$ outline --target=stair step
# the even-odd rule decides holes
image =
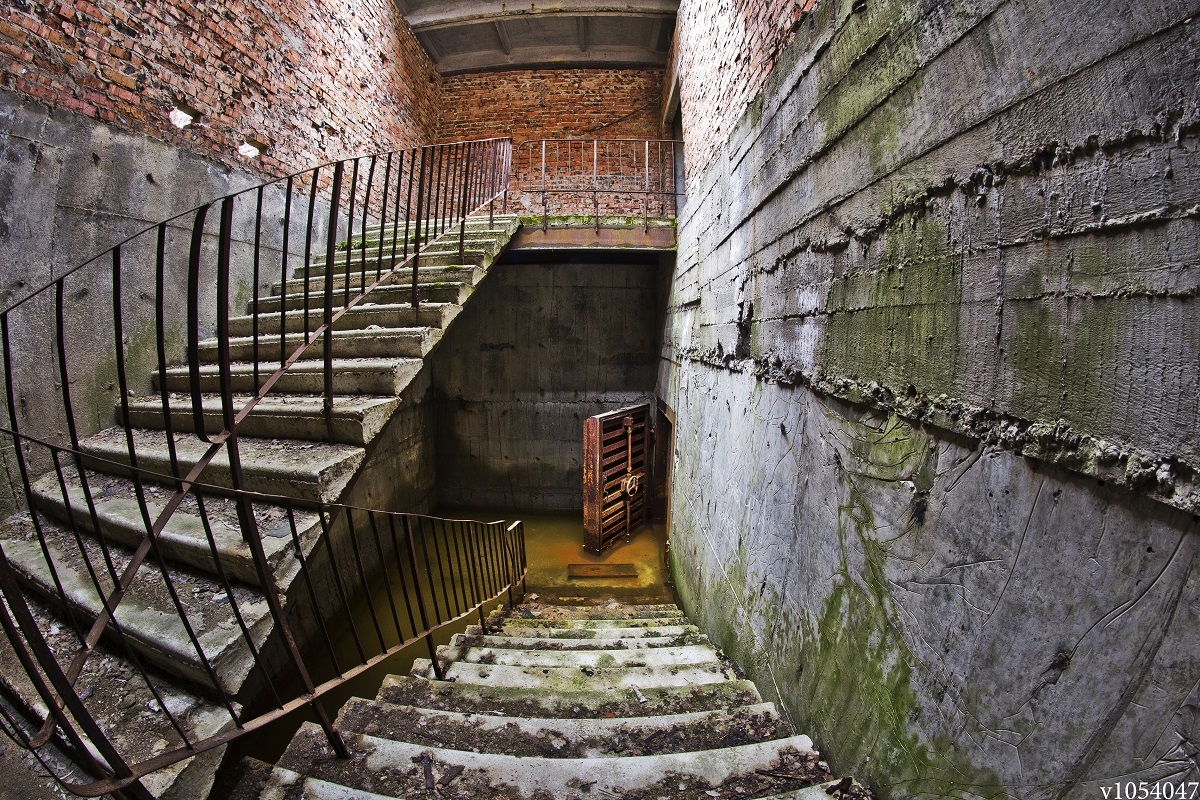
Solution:
[[[268,440],[239,437],[238,443],[243,475],[243,488],[249,491],[324,502],[336,502],[366,456],[362,448],[342,444],[298,443],[285,440]],[[113,427],[83,441],[80,447],[88,454],[104,460],[87,459],[87,467],[104,473],[123,474],[122,467],[130,461],[124,431]],[[140,468],[166,475],[172,471],[164,432],[135,429],[132,434]],[[185,471],[201,458],[208,446],[189,434],[179,434],[175,442],[181,471]],[[227,451],[222,449],[201,475],[200,483],[227,487],[231,486]]]
[[[280,800],[285,797],[289,800],[395,800],[392,795],[382,795],[303,775],[297,772],[276,766],[270,773],[263,787],[252,794],[244,795],[236,791],[232,800],[240,800],[259,797]]]
[[[596,670],[639,668],[656,669],[669,669],[682,666],[721,664],[720,657],[711,645],[688,645],[634,650],[540,650],[439,646],[436,654],[441,662],[518,667],[527,667],[581,670],[585,668]]]
[[[507,215],[496,213],[490,217],[486,214],[466,217],[466,226],[469,231],[486,231],[490,234],[499,237],[511,237],[520,226],[520,218],[516,215]],[[366,227],[365,234],[368,238],[378,237],[381,231],[387,230],[389,237],[393,229],[391,225],[385,226],[371,225]],[[435,221],[440,224],[444,222],[447,226],[455,221],[451,219]],[[404,227],[402,223],[399,227],[401,237],[404,232]],[[356,233],[354,237],[356,241],[360,236]]]
[[[253,667],[253,657],[232,617],[229,597],[219,584],[196,572],[175,568],[167,569],[198,641],[216,674],[216,681],[206,672],[170,597],[158,564],[144,563],[116,611],[116,619],[129,642],[144,659],[167,672],[203,686],[220,689],[235,696]],[[71,611],[91,622],[104,608],[77,543],[67,530],[46,519],[40,526],[47,539],[47,549]],[[14,516],[5,525],[4,553],[23,584],[53,604],[59,603],[52,573],[28,517]],[[234,586],[233,597],[257,647],[274,627],[265,599],[254,590]],[[88,536],[83,545],[106,595],[113,588],[99,546]],[[117,546],[109,546],[118,575],[129,561],[129,551]],[[109,634],[115,636],[115,628],[110,625]]]
[[[74,688],[101,729],[107,732],[114,747],[132,764],[184,744],[134,664],[101,642],[90,656]],[[231,729],[235,723],[226,709],[152,673],[150,681],[186,736],[194,742]],[[222,746],[157,771],[141,780],[153,797],[190,798],[207,797],[225,751]],[[0,636],[0,690],[29,719],[45,719],[49,711],[25,672],[6,637]],[[32,598],[26,598],[35,622],[52,649],[61,655],[72,653],[78,646],[78,639],[48,608]],[[113,703],[114,686],[119,684],[123,700]],[[241,707],[235,703],[234,710],[240,713]]]
[[[634,604],[622,605],[610,604],[590,606],[555,605],[538,603],[517,605],[506,618],[506,624],[514,625],[530,621],[540,624],[546,621],[588,621],[639,620],[652,619],[659,620],[661,624],[679,624],[677,621],[683,618],[683,613],[675,604]]]
[[[472,283],[456,281],[429,281],[423,273],[417,290],[421,304],[445,303],[463,305],[472,293]],[[302,291],[281,297],[277,295],[260,298],[256,304],[249,304],[248,313],[277,314],[285,301],[288,310],[303,310],[306,306],[312,310],[323,309],[323,293],[310,293],[307,297]],[[371,292],[367,299],[379,304],[411,304],[411,284],[388,284],[379,286]]]
[[[418,282],[458,282],[476,284],[491,263],[490,257],[485,253],[477,251],[466,251],[461,259],[456,251],[452,253],[435,252],[431,253],[422,252],[419,261]],[[285,293],[290,294],[317,294],[324,291],[325,272],[310,267],[309,278],[306,285],[301,267],[298,277],[294,276],[282,284],[277,282],[272,284],[271,293],[277,295]],[[365,281],[361,271],[352,271],[349,275],[343,270],[333,276],[336,304],[338,291],[349,285],[352,290],[365,288],[376,282],[380,277],[373,269],[367,273]],[[391,269],[383,285],[402,285],[411,288],[412,266],[403,266]]]
[[[733,709],[627,718],[562,719],[471,714],[394,705],[353,697],[340,711],[337,725],[340,730],[394,740],[460,750],[558,758],[623,757],[684,752],[784,738],[790,734],[772,703],[765,703]]]
[[[678,665],[667,669],[650,667],[608,668],[528,667],[455,662],[443,669],[446,680],[492,686],[504,686],[539,689],[547,691],[617,691],[636,688],[698,685],[723,681],[734,677],[733,672],[717,662],[695,665]],[[412,674],[418,677],[433,678],[434,674],[430,660],[422,658],[413,660]]]
[[[131,484],[127,480],[93,473],[87,478],[97,522],[105,538],[131,548],[136,547],[144,537],[145,525]],[[247,545],[242,536],[232,501],[222,498],[205,498],[205,508],[222,567],[230,578],[254,586],[260,583]],[[199,515],[181,509],[175,512],[158,536],[158,549],[167,560],[212,573],[215,567],[203,520]],[[255,514],[259,523],[263,548],[277,583],[286,587],[298,568],[290,526],[284,511],[278,507],[255,504]],[[52,473],[33,485],[33,500],[39,509],[63,522],[73,521],[80,529],[95,533],[83,485],[72,471],[64,476],[70,514],[57,477]],[[320,533],[319,518],[314,514],[297,510],[295,514],[296,530],[306,554]],[[160,513],[170,495],[169,489],[146,485],[146,506],[152,520]],[[194,507],[194,497],[184,502]]]
[[[335,393],[342,395],[397,396],[424,366],[421,358],[335,358],[332,363]],[[324,385],[323,360],[296,361],[275,385],[272,391],[280,393],[321,394]],[[254,364],[249,362],[236,362],[230,365],[231,381],[234,392],[251,393],[279,368],[279,360],[259,362],[257,386],[254,377]],[[167,369],[166,378],[168,390],[176,392],[190,392],[189,371],[185,366]],[[200,365],[201,390],[207,392],[219,392],[219,372],[216,364]],[[278,340],[273,347],[262,347],[259,356],[278,355]],[[156,376],[156,389],[159,384]]]
[[[409,303],[385,303],[373,291],[363,302],[348,310],[334,324],[335,331],[364,329],[372,325],[378,328],[398,328],[421,327],[446,328],[461,310],[461,306],[439,303],[422,304],[415,311]],[[254,335],[254,326],[257,321],[259,337],[277,337],[281,327],[280,314],[232,317],[229,321],[231,337],[248,337]],[[315,331],[323,322],[323,299],[313,298],[316,302],[311,305],[308,317],[307,332]],[[283,323],[286,331],[297,334],[305,329],[304,311],[289,311]],[[334,305],[335,314],[340,307]]]
[[[531,627],[502,627],[503,636],[518,639],[552,640],[561,639],[568,642],[581,641],[596,641],[599,648],[601,641],[645,638],[650,639],[697,635],[699,631],[694,625],[663,625],[646,627],[577,628]],[[484,629],[479,626],[469,626],[466,630],[467,635],[484,635]]]
[[[674,798],[706,798],[704,792],[726,784],[736,785],[752,796],[770,790],[799,788],[820,773],[810,739],[804,736],[696,752],[605,759],[601,770],[594,759],[528,757],[463,751],[403,743],[362,734],[345,738],[353,756],[345,760],[334,760],[318,725],[305,723],[279,763],[285,769],[303,769],[321,779],[394,797],[423,797],[425,778],[419,766],[423,758],[430,758],[435,780],[459,767],[463,768],[452,785],[459,796],[492,797],[516,794],[523,797],[546,796],[561,800],[581,800],[640,792],[651,798],[664,793]],[[765,773],[798,775],[791,782]]]
[[[368,237],[365,248],[359,245],[360,240],[356,237],[355,246],[350,250],[337,250],[333,263],[336,268],[344,271],[348,262],[351,270],[375,274],[414,254],[414,247],[411,240],[406,250],[401,235],[393,245],[391,237],[380,240]],[[466,232],[462,243],[464,252],[471,251],[480,252],[494,258],[508,242],[489,235]],[[451,235],[444,235],[438,240],[422,245],[420,253],[452,253],[456,255],[460,251],[457,230]],[[326,263],[325,252],[312,253],[309,265],[310,275],[315,268],[323,271]],[[302,277],[304,268],[301,264],[293,273],[293,277]]]
[[[404,328],[374,328],[334,331],[332,338],[333,358],[376,358],[399,357],[416,358],[425,356],[443,335],[441,329],[424,327]],[[255,338],[250,337],[231,337],[228,342],[230,357],[234,360],[245,360],[254,358],[256,354]],[[218,357],[218,340],[211,339],[200,342],[199,357],[203,362],[214,363]],[[286,351],[290,354],[308,339],[303,333],[289,333],[283,337]],[[278,350],[280,336],[257,342],[257,356],[261,357]],[[322,359],[324,345],[319,341],[303,353],[301,360]]]
[[[461,648],[501,648],[546,651],[611,650],[635,650],[707,643],[707,637],[697,633],[686,633],[675,636],[647,637],[570,639],[566,638],[528,637],[481,635],[455,634],[451,641],[451,646]]]
[[[564,631],[573,636],[577,636],[582,632],[592,631],[601,632],[635,629],[657,630],[663,627],[678,627],[686,622],[686,618],[681,616],[641,619],[565,619],[558,617],[548,619],[540,618],[521,618],[504,623],[501,632],[506,632],[511,629],[516,630],[543,629],[555,631]]]
[[[399,400],[393,397],[335,397],[332,431],[326,423],[323,398],[319,396],[287,395],[272,395],[259,402],[237,428],[239,435],[263,439],[284,438],[365,446],[377,435],[399,404]],[[128,420],[133,427],[161,430],[165,427],[160,398],[130,401]],[[195,428],[190,395],[174,394],[168,396],[172,426],[175,431],[193,433]],[[206,430],[210,434],[220,433],[224,426],[220,395],[210,394],[202,397]],[[232,398],[235,413],[240,411],[251,398],[244,395]]]
[[[389,675],[384,680],[378,694],[379,700],[397,705],[407,705],[467,713],[558,718],[596,718],[611,715],[618,718],[712,710],[762,703],[762,699],[752,681],[734,680],[690,686],[632,688],[617,692],[605,692],[590,686],[581,690],[564,689],[552,695],[539,688],[495,686],[432,680],[409,676]]]

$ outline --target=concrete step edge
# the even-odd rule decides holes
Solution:
[[[714,710],[620,718],[586,718],[578,719],[523,717],[454,712],[351,698],[340,711],[336,725],[343,732],[453,749],[560,758],[609,758],[694,750],[782,738],[791,735],[772,702]]]
[[[647,713],[675,713],[681,711],[711,710],[732,705],[753,705],[763,701],[754,683],[743,679],[694,686],[630,688],[610,693],[591,686],[577,691],[559,691],[553,697],[540,689],[445,682],[406,675],[387,675],[382,683],[376,699],[394,704],[517,716],[559,717],[602,717],[610,714],[621,718],[641,716]]]
[[[626,668],[668,669],[676,667],[716,664],[721,662],[720,656],[712,645],[693,645],[675,646],[669,645],[664,647],[629,650],[537,650],[497,647],[469,647],[439,646],[436,653],[440,661],[472,664],[526,667],[548,667],[564,669],[603,669]]]
[[[158,547],[168,561],[215,574],[212,552],[202,518],[179,509],[158,536]],[[109,494],[94,481],[89,481],[92,504],[103,535],[109,540],[127,547],[136,547],[144,535],[144,522],[136,499]],[[66,490],[69,509],[56,475],[49,474],[33,485],[34,502],[40,510],[65,523],[72,521],[82,530],[95,534],[93,522],[82,483],[73,475],[67,477]],[[213,512],[228,500],[210,497],[207,505],[210,516],[210,527],[222,567],[230,578],[254,586],[259,585],[259,577],[247,546],[239,531],[222,524]],[[285,533],[263,529],[262,544],[277,584],[288,586],[298,567],[290,536],[290,525]],[[295,515],[298,535],[307,553],[320,533],[319,519],[313,514],[298,510]],[[154,487],[147,485],[146,504],[153,519],[166,504],[156,496]],[[167,489],[161,489],[162,497],[167,496]]]
[[[143,658],[167,672],[201,686],[217,688],[202,663],[173,605],[164,599],[165,591],[145,591],[136,580],[116,610],[116,618],[129,641]],[[235,696],[253,667],[253,657],[233,620],[230,606],[212,609],[215,584],[172,568],[171,573],[196,635],[224,691]],[[71,610],[93,620],[104,607],[78,555],[65,543],[69,535],[43,523],[42,528],[48,535],[48,548]],[[0,543],[23,585],[53,604],[58,604],[56,589],[40,545],[31,539],[8,539]],[[274,627],[264,598],[251,590],[242,590],[238,599],[239,608],[258,647]],[[145,564],[139,573],[151,585],[162,580],[153,564]],[[209,587],[202,595],[190,592],[192,584]],[[98,573],[103,562],[94,557]],[[214,613],[207,618],[205,609]]]
[[[522,688],[540,688],[549,691],[620,691],[636,687],[640,690],[645,688],[696,685],[725,681],[736,677],[732,671],[718,662],[701,665],[690,665],[667,668],[621,667],[573,668],[495,665],[454,662],[444,668],[445,679],[465,683]],[[429,659],[415,659],[411,675],[431,679],[436,677]]]

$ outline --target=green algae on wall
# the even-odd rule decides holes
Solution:
[[[827,313],[818,347],[818,361],[826,373],[879,381],[900,389],[911,385],[924,394],[953,393],[958,372],[959,321],[962,298],[960,257],[950,250],[947,228],[940,220],[919,215],[897,221],[889,230],[876,268],[846,273],[831,284],[825,304]]]
[[[837,772],[851,772],[886,797],[958,797],[1003,794],[997,778],[976,768],[946,741],[923,742],[913,731],[913,720],[920,712],[913,676],[920,667],[907,644],[904,629],[886,577],[890,542],[880,538],[880,530],[923,524],[923,497],[933,488],[936,471],[936,442],[894,416],[878,427],[827,413],[828,418],[841,428],[839,439],[847,449],[838,461],[843,495],[839,500],[838,529],[840,560],[830,593],[821,604],[819,616],[800,620],[798,691],[793,710],[801,726],[824,744],[824,753]],[[880,497],[906,480],[915,488],[907,520],[876,520]]]
[[[114,425],[114,409],[119,400],[119,379],[115,349],[110,347],[108,353],[99,360],[85,382],[81,383],[82,392],[75,388],[72,398],[83,435]],[[149,388],[149,377],[158,367],[158,352],[155,322],[148,320],[127,337],[124,353],[125,369],[128,386],[134,395],[144,394]],[[178,324],[165,328],[164,349],[168,363],[174,363],[183,352],[186,344],[183,326]]]

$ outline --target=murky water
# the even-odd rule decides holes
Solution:
[[[444,509],[433,512],[437,516],[485,521],[521,519],[524,524],[528,562],[527,592],[546,602],[574,603],[610,597],[625,602],[675,602],[666,565],[666,534],[663,525],[645,526],[598,557],[583,549],[583,525],[580,513],[560,513],[477,510],[468,512]],[[327,695],[323,704],[331,718],[351,696],[374,698],[387,674],[408,674],[414,659],[428,657],[428,647],[422,642],[405,648]],[[316,720],[312,713],[304,708],[231,746],[234,751],[228,765],[245,756],[276,762],[302,722]],[[637,577],[569,578],[568,572],[570,564],[633,564]],[[478,615],[472,614],[432,636],[435,645],[447,644],[454,634],[479,621]],[[353,638],[346,634],[336,645],[340,660],[349,664],[357,656]],[[355,616],[363,618],[359,629],[365,631],[370,612],[364,607]],[[388,607],[386,594],[376,597],[376,609]],[[501,603],[497,602],[484,608],[485,615]]]

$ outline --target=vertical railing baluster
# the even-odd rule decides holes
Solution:
[[[354,509],[349,507],[345,509],[348,531],[348,536],[357,571],[358,577],[361,583],[366,607],[379,644],[380,653],[386,652],[387,649],[375,604],[375,600],[369,582],[365,565],[362,559],[361,548],[358,539],[358,532],[354,523]]]
[[[333,440],[334,430],[333,414],[334,410],[333,341],[333,305],[334,259],[336,252],[339,203],[344,172],[344,162],[340,161],[335,164],[327,236],[325,280],[324,284],[322,361],[323,367],[323,414],[328,436]]]
[[[381,512],[375,511],[368,511],[367,513],[371,528],[388,602],[395,626],[397,637],[397,643],[403,642],[404,638],[398,613],[395,602],[393,586],[388,573],[388,567],[391,562],[384,554],[377,518]]]
[[[312,326],[310,322],[311,290],[311,269],[312,241],[314,230],[314,218],[317,200],[320,167],[313,169],[310,191],[305,242],[303,273],[303,325],[300,338],[304,342],[308,341]],[[287,353],[285,338],[281,331],[281,351],[286,357]],[[326,283],[329,284],[330,260],[327,257],[326,270]]]
[[[279,320],[280,354],[280,368],[284,367],[287,355],[284,343],[286,339],[288,303],[289,292],[288,281],[289,254],[290,246],[290,233],[293,187],[293,176],[289,176],[286,181],[285,189],[284,210],[280,259]]]
[[[299,571],[304,581],[313,610],[313,614],[317,621],[334,672],[341,678],[343,674],[337,659],[334,646],[324,616],[321,612],[322,604],[319,600],[313,583],[308,559],[304,551],[304,546],[300,539],[293,508],[289,505],[287,509],[287,513],[291,538],[299,567]],[[326,533],[322,518],[322,534]]]
[[[418,609],[422,624],[422,636],[425,640],[434,672],[437,680],[443,680],[445,676],[437,657],[436,650],[431,637],[431,629],[424,599],[422,584],[419,578],[420,574],[417,564],[412,521],[409,515],[403,515],[402,519],[411,569],[415,582],[414,591],[418,605]]]
[[[351,286],[351,275],[354,251],[356,246],[354,238],[354,216],[359,168],[359,159],[355,158],[352,162],[351,180],[347,210],[346,241],[346,258],[343,291],[343,298],[341,303],[343,307],[349,303]],[[331,227],[334,222],[331,217]],[[363,244],[360,240],[358,247]]]
[[[257,198],[255,214],[253,250],[252,257],[252,297],[249,311],[251,318],[252,366],[252,382],[253,390],[250,394],[257,394],[260,388],[260,352],[259,333],[260,269],[262,218],[264,191],[264,186],[260,185],[257,191]],[[237,309],[240,314],[242,309]]]
[[[420,159],[419,174],[417,182],[416,228],[417,232],[414,238],[414,251],[412,264],[411,291],[411,303],[415,317],[419,310],[418,277],[421,258],[420,253],[421,249],[422,227],[421,222],[424,206],[424,188],[427,165],[427,150],[423,147],[420,152]],[[406,243],[408,229],[406,223]]]
[[[211,204],[207,204],[197,209],[192,229],[189,258],[187,292],[188,320],[188,348],[187,361],[194,434],[204,442],[209,441],[204,420],[202,398],[200,343],[200,272],[204,229],[206,217]],[[172,476],[178,479],[183,477],[181,470]]]
[[[382,274],[382,263],[384,255],[385,244],[384,240],[386,235],[388,206],[393,153],[388,152],[385,164],[385,173],[382,181],[383,189],[383,195],[381,201],[381,211],[379,223],[379,236],[378,255],[376,261],[376,267],[375,280],[379,280]],[[393,244],[393,258],[394,256],[394,242]],[[393,223],[393,230],[396,224]]]
[[[396,514],[389,513],[387,516],[392,544],[392,550],[397,560],[396,565],[404,599],[406,614],[412,632],[415,637],[418,631],[417,624],[412,611],[412,600],[407,580],[404,574],[404,567],[403,562],[399,561],[400,548],[396,526]],[[413,574],[414,584],[418,581],[415,571]]]

